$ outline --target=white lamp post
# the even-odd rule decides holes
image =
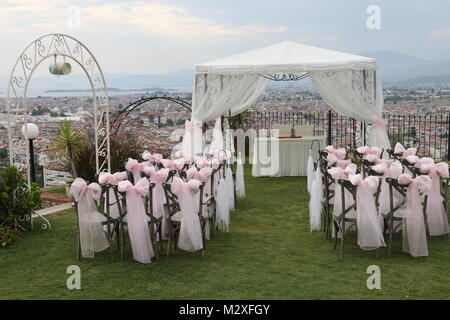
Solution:
[[[21,131],[24,136],[29,140],[30,158],[30,170],[31,180],[32,182],[36,182],[36,177],[34,163],[34,153],[33,140],[36,139],[39,134],[39,128],[33,123],[28,123],[22,127]]]

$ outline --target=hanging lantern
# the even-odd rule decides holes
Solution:
[[[55,54],[54,62],[50,64],[49,68],[49,72],[54,75],[59,75],[57,76],[63,75],[67,75],[71,73],[71,67],[70,63],[64,62],[66,61],[60,62],[56,62],[56,56]]]

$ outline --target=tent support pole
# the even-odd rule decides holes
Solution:
[[[332,144],[332,140],[331,136],[332,132],[331,127],[332,123],[331,125],[332,119],[332,114],[331,110],[329,110],[328,115],[328,129],[327,144],[331,146]]]

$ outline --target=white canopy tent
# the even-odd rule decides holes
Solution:
[[[288,75],[300,74],[304,76],[309,76],[324,100],[338,113],[344,115],[352,117],[359,121],[373,124],[370,145],[385,148],[391,148],[384,124],[381,120],[383,107],[383,97],[380,79],[375,59],[315,47],[293,42],[286,41],[277,44],[231,56],[195,66],[195,80],[193,96],[192,119],[197,123],[209,121],[230,113],[234,115],[239,114],[252,105],[264,90],[272,77],[284,78]],[[194,152],[198,153],[201,149],[201,144],[195,143]]]

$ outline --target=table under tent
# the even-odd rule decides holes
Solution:
[[[209,121],[216,120],[216,128],[220,128],[219,119],[223,116],[234,116],[244,111],[252,105],[262,93],[271,81],[290,80],[295,80],[309,77],[325,102],[338,113],[372,125],[369,141],[369,145],[384,148],[390,148],[390,144],[385,126],[379,125],[384,105],[383,95],[376,59],[306,45],[294,42],[286,41],[266,47],[245,52],[205,63],[195,65],[195,79],[192,103],[191,128],[188,129],[183,142],[183,150],[192,154],[198,154],[203,152],[203,143],[201,133],[201,124]],[[217,149],[223,148],[232,149],[231,143],[226,142],[229,138],[225,137],[225,147],[221,145],[223,139],[214,133],[210,147]]]

